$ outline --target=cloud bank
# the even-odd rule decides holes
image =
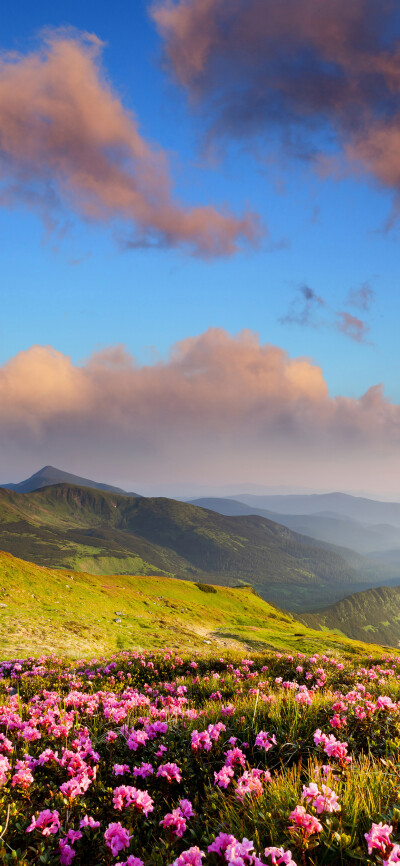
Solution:
[[[398,193],[400,189],[400,17],[397,2],[391,0],[251,0],[154,0],[152,16],[164,41],[166,60],[176,79],[188,92],[193,102],[203,105],[214,134],[238,138],[263,137],[269,149],[276,133],[289,151],[303,159],[313,159],[320,170],[326,172],[337,168],[335,149],[338,143],[355,172],[367,171],[384,186]]]
[[[129,483],[140,491],[140,482],[190,481],[219,483],[252,482],[271,484],[303,484],[307,486],[388,490],[397,482],[400,459],[400,407],[385,398],[381,385],[374,385],[358,398],[331,397],[321,369],[308,358],[290,358],[282,348],[261,343],[255,333],[246,330],[233,337],[222,329],[211,329],[196,337],[190,337],[174,345],[166,361],[142,367],[120,346],[93,355],[80,367],[52,347],[35,346],[14,356],[0,370],[0,479],[4,482],[20,478],[48,462],[89,476]]]
[[[49,225],[59,209],[67,207],[84,219],[106,223],[115,220],[121,221],[128,233],[127,244],[183,247],[204,257],[233,254],[243,241],[257,242],[261,232],[257,217],[248,213],[239,219],[230,212],[217,211],[213,206],[185,207],[173,198],[166,153],[148,143],[140,133],[136,119],[123,105],[106,80],[100,65],[102,44],[94,35],[56,32],[47,34],[39,50],[25,56],[10,54],[0,56],[0,204],[7,207],[19,202],[39,213]]]

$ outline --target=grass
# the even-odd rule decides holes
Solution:
[[[177,649],[191,650],[209,647],[209,653],[220,647],[241,648],[255,651],[269,649],[311,653],[322,650],[352,654],[377,652],[376,646],[364,642],[352,641],[341,635],[326,630],[322,634],[299,623],[290,615],[265,602],[248,586],[237,588],[213,587],[213,592],[206,592],[195,583],[161,576],[125,575],[104,576],[38,566],[18,559],[7,553],[0,553],[0,645],[3,658],[54,651],[70,657],[77,657],[134,648],[156,650],[169,644]]]

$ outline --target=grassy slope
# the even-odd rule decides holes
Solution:
[[[256,516],[228,517],[170,499],[139,499],[61,484],[23,495],[0,489],[0,548],[20,557],[47,566],[70,568],[97,574],[115,573],[160,574],[227,585],[250,582],[263,597],[290,609],[320,605],[378,581],[375,567],[361,557],[301,536],[280,525]]]
[[[400,646],[400,587],[379,587],[350,595],[339,602],[317,612],[301,615],[301,620],[313,628],[328,628],[336,627],[352,638],[361,640],[372,639],[378,643]]]
[[[169,645],[180,649],[207,648],[215,652],[221,645],[253,650],[271,648],[309,652],[327,650],[355,652],[376,651],[376,647],[351,641],[336,634],[315,632],[261,599],[248,587],[234,589],[215,587],[215,592],[203,592],[194,583],[153,576],[116,576],[100,577],[79,572],[68,572],[45,568],[18,559],[7,553],[0,553],[0,644],[2,657],[19,657],[52,652],[77,657],[107,653],[126,648],[159,649]]]

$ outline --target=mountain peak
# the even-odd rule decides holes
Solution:
[[[12,483],[0,485],[0,486],[18,493],[29,493],[42,488],[62,483],[71,484],[83,487],[87,487],[113,493],[135,497],[139,497],[140,494],[129,492],[114,486],[84,478],[49,465],[46,465],[28,478],[18,483]]]

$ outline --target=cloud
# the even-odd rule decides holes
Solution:
[[[338,317],[337,321],[335,324],[336,329],[343,334],[360,343],[365,343],[370,329],[366,322],[357,317],[354,316],[345,311],[339,311],[337,315]]]
[[[190,480],[199,481],[287,483],[313,485],[361,485],[368,465],[369,486],[376,476],[378,489],[386,480],[393,485],[399,469],[400,407],[386,399],[381,385],[374,385],[358,398],[330,395],[321,368],[305,357],[292,358],[279,347],[261,343],[255,333],[246,330],[233,337],[217,327],[173,345],[167,360],[140,367],[123,347],[113,347],[91,356],[82,366],[51,347],[35,346],[11,358],[0,370],[0,455],[0,470],[3,481],[15,479],[45,463],[57,464],[87,476],[124,480],[140,489],[140,483]]]
[[[375,299],[375,293],[368,282],[364,282],[359,289],[350,291],[346,303],[347,306],[352,306],[363,311],[369,311]]]
[[[314,318],[314,314],[327,306],[322,297],[316,294],[312,288],[303,283],[299,288],[300,296],[295,298],[291,303],[287,314],[279,319],[280,324],[298,324],[304,326],[320,327],[322,323]]]
[[[166,62],[177,80],[187,91],[193,103],[204,108],[213,135],[239,138],[264,138],[266,149],[283,144],[288,152],[302,159],[312,160],[318,170],[338,172],[337,145],[354,173],[368,172],[385,187],[400,193],[400,19],[397,2],[389,0],[248,0],[154,0],[151,13],[164,43]]]
[[[368,343],[367,336],[371,328],[367,322],[345,311],[333,309],[325,300],[306,284],[302,284],[298,288],[299,294],[291,302],[287,313],[278,319],[279,323],[285,325],[293,324],[318,329],[324,328],[338,331],[358,343]],[[346,305],[355,306],[367,311],[375,293],[369,287],[365,282],[360,289],[349,293]]]
[[[39,213],[48,228],[52,227],[60,209],[70,209],[86,220],[105,223],[116,221],[128,230],[132,245],[156,244],[169,247],[182,247],[205,257],[233,254],[243,242],[255,243],[262,236],[258,218],[249,212],[238,218],[228,211],[218,211],[213,206],[187,207],[173,199],[167,158],[164,151],[148,143],[140,133],[136,119],[124,106],[107,81],[100,64],[102,44],[94,35],[59,31],[46,34],[39,50],[26,55],[4,54],[0,57],[0,205],[10,207],[19,203]]]

